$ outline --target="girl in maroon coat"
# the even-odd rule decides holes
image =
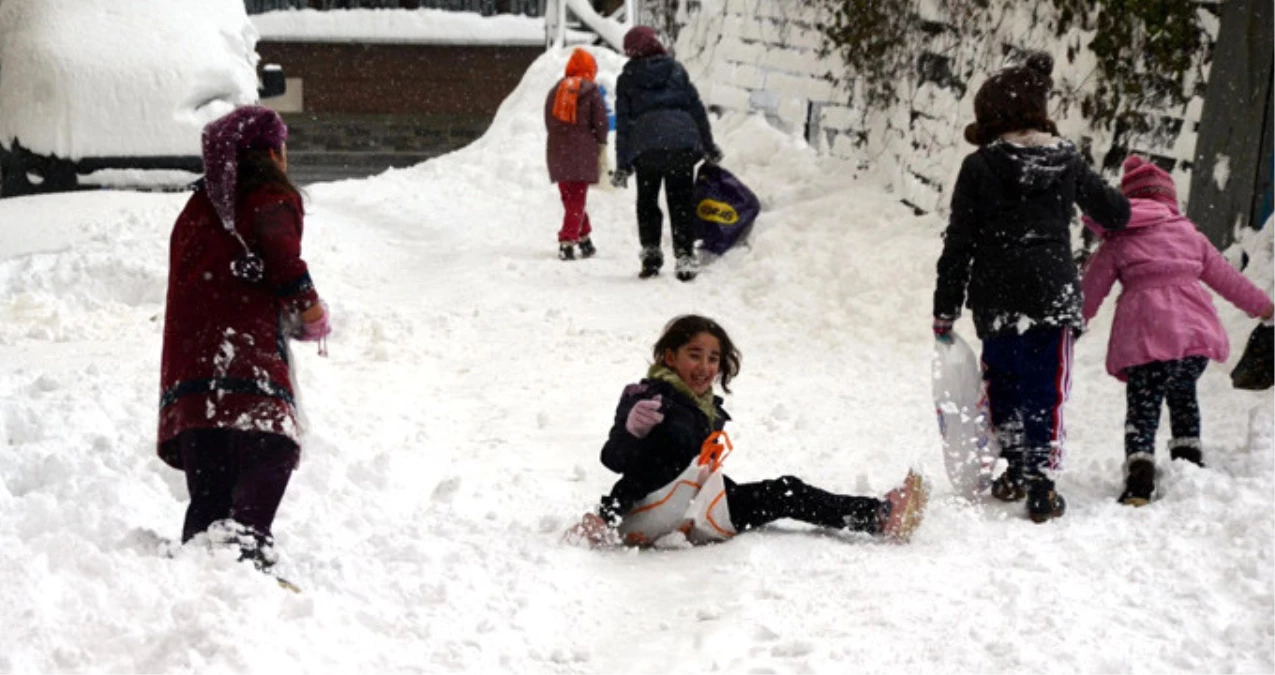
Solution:
[[[170,242],[170,262],[162,354],[158,451],[163,462],[184,471],[191,499],[183,529],[183,543],[222,520],[247,559],[264,569],[272,562],[268,547],[275,513],[300,454],[295,397],[289,365],[288,338],[321,341],[329,332],[327,311],[313,287],[305,262],[300,257],[303,209],[299,193],[286,174],[286,127],[277,113],[259,106],[242,107],[207,125],[202,140],[205,175],[175,223]]]
[[[581,257],[588,258],[597,252],[591,241],[591,225],[585,208],[588,186],[599,182],[609,127],[605,105],[598,87],[594,82],[597,71],[596,60],[586,51],[577,47],[572,53],[563,78],[549,91],[545,106],[545,122],[548,134],[547,159],[550,180],[558,185],[565,212],[562,228],[558,234],[560,260],[574,260],[574,245],[579,245]]]

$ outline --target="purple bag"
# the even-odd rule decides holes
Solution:
[[[717,255],[722,254],[748,235],[760,210],[760,203],[755,194],[730,172],[716,165],[704,163],[699,169],[694,186],[693,199],[697,221],[697,239],[702,240],[702,249]]]

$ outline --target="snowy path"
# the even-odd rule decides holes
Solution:
[[[767,204],[751,247],[719,260],[694,283],[638,279],[632,191],[590,194],[599,257],[567,264],[555,259],[558,197],[543,178],[539,107],[559,63],[537,63],[484,139],[464,151],[378,178],[311,187],[305,252],[336,321],[328,360],[296,346],[310,437],[275,526],[286,570],[306,591],[289,595],[243,566],[192,548],[166,560],[155,537],[176,537],[185,500],[182,478],[153,457],[156,388],[168,230],[183,196],[86,193],[0,202],[0,562],[0,671],[472,671],[528,672],[1161,671],[1268,672],[1275,668],[1275,510],[1271,395],[1232,391],[1223,365],[1212,365],[1201,384],[1208,470],[1164,463],[1164,499],[1139,510],[1118,506],[1124,391],[1101,369],[1110,305],[1078,347],[1066,476],[1069,515],[1044,527],[1024,520],[1020,505],[963,504],[952,497],[943,477],[929,392],[929,303],[941,221],[915,217],[880,188],[747,118],[719,124],[727,159]],[[828,489],[880,495],[915,462],[936,481],[934,509],[912,545],[898,548],[853,535],[814,534],[791,522],[702,550],[597,553],[561,546],[559,533],[611,485],[597,457],[621,388],[644,373],[649,347],[668,318],[692,310],[721,320],[744,350],[744,368],[727,401],[736,448],[727,469],[743,481],[794,473]],[[1228,305],[1220,310],[1238,344],[1250,323]]]

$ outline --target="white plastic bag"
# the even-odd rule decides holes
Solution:
[[[609,151],[609,145],[598,145],[598,159],[599,175],[598,182],[593,186],[604,192],[614,192],[615,188],[611,183],[613,172]]]
[[[725,540],[734,536],[736,531],[731,521],[725,495],[725,483],[721,468],[722,461],[732,448],[725,432],[712,433],[704,442],[699,456],[672,482],[649,494],[635,505],[629,513],[624,515],[618,529],[623,542],[632,545],[649,545],[674,532],[681,532],[691,544],[701,544]]]
[[[990,488],[993,477],[993,470],[1000,451],[991,423],[991,418],[979,361],[971,347],[955,333],[950,332],[951,343],[936,339],[933,364],[933,392],[940,434],[943,440],[943,454],[946,471],[957,493],[967,497],[974,497]]]

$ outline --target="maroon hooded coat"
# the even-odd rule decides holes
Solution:
[[[576,124],[571,124],[556,118],[553,114],[555,97],[560,81],[548,93],[544,110],[545,122],[548,134],[547,145],[547,163],[551,183],[574,182],[595,183],[599,182],[599,146],[607,143],[609,125],[604,101],[596,84],[588,81],[582,81],[577,101]]]
[[[187,429],[222,428],[263,431],[297,437],[296,415],[286,342],[297,313],[319,301],[301,254],[303,207],[298,196],[268,185],[245,196],[235,205],[234,226],[246,243],[264,261],[265,277],[260,283],[250,283],[231,274],[231,263],[244,255],[243,247],[224,227],[204,189],[196,190],[175,223],[170,242],[170,265],[162,353],[158,441],[160,458],[173,467],[183,468],[173,438]]]

